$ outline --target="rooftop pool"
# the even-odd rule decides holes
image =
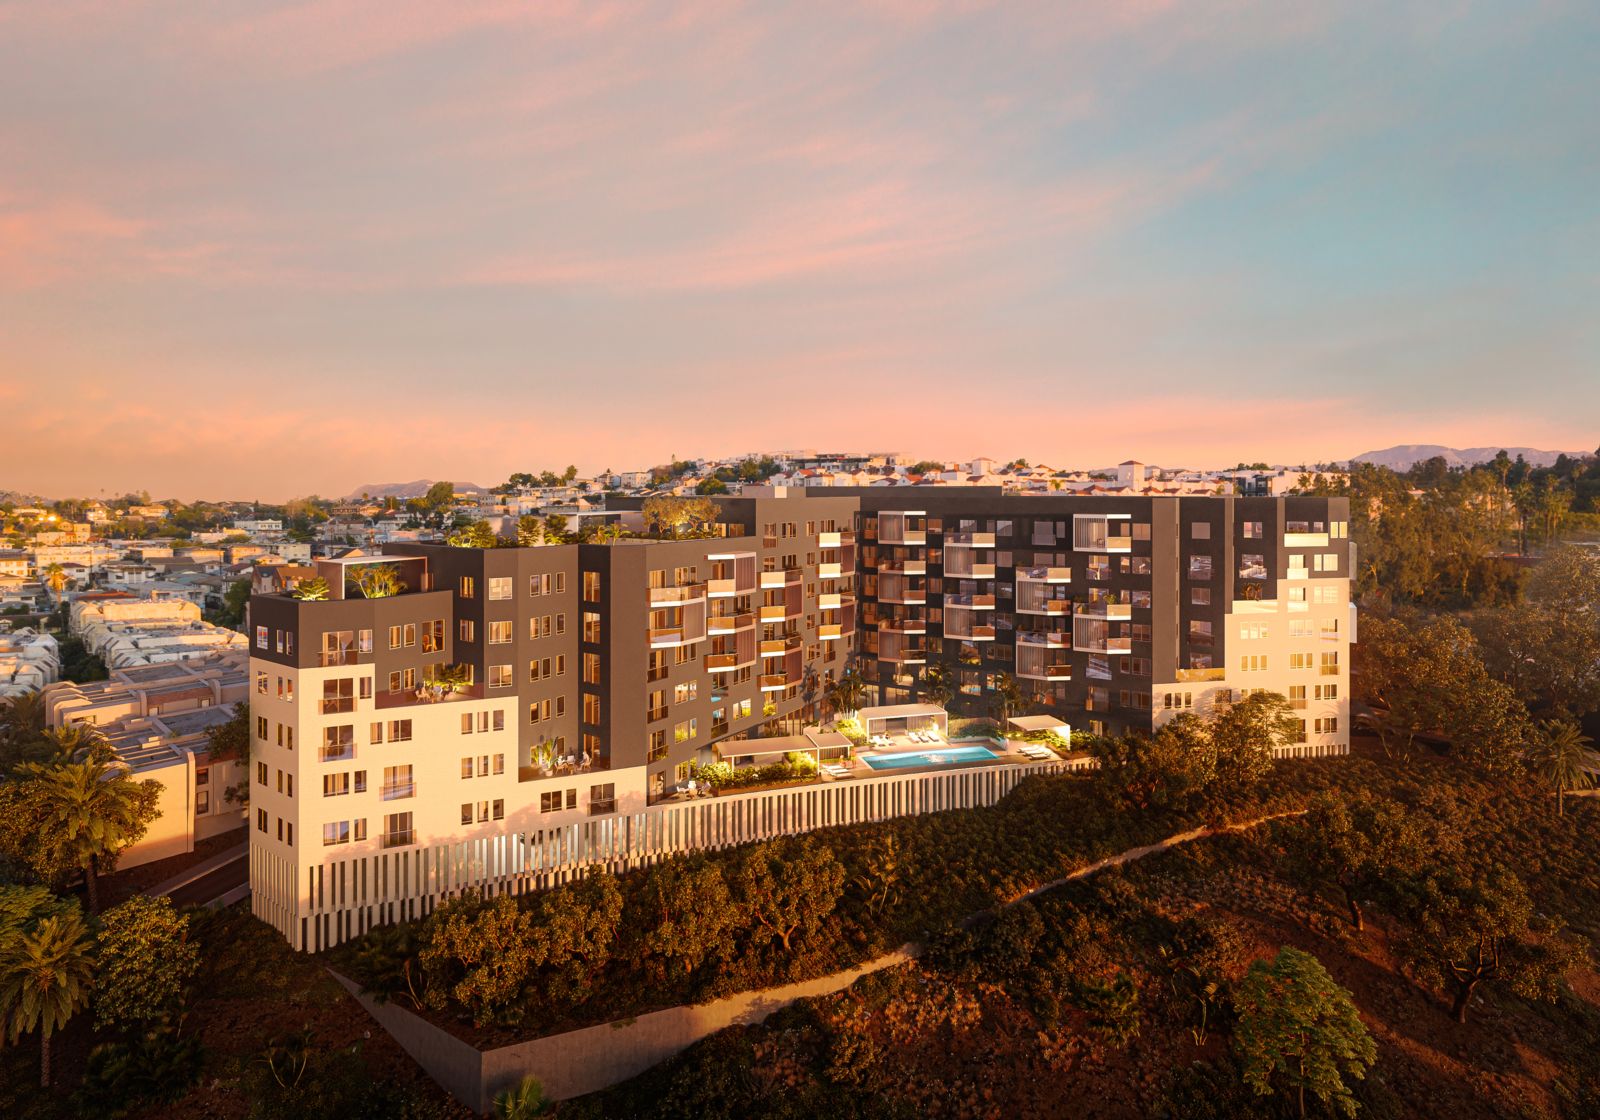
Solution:
[[[952,746],[933,750],[877,754],[863,759],[869,767],[879,770],[968,763],[994,760],[1000,756],[981,746]]]

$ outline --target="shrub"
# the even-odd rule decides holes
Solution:
[[[170,1104],[181,1100],[200,1077],[203,1060],[203,1050],[198,1038],[180,1038],[175,1030],[161,1029],[147,1032],[132,1041],[107,1043],[95,1047],[90,1053],[84,1075],[73,1101],[81,1113],[118,1117],[137,1105],[157,1102]]]

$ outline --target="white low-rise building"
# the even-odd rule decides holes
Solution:
[[[61,664],[58,642],[54,636],[29,629],[23,629],[8,633],[0,633],[0,698],[8,698],[40,691],[59,680]]]

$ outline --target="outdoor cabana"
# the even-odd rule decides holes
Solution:
[[[783,757],[792,752],[809,755],[820,762],[820,747],[809,738],[803,735],[724,741],[717,744],[718,751],[723,759],[737,766],[750,765],[761,766],[780,761]]]
[[[1026,733],[1052,732],[1065,740],[1070,740],[1071,730],[1069,725],[1057,716],[1042,715],[1027,715],[1011,717],[1007,722],[1013,729]]]
[[[947,736],[948,715],[943,707],[926,702],[861,708],[856,716],[868,737],[881,736],[893,737],[916,731],[935,731],[943,738]]]

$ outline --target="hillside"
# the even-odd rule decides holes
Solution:
[[[421,479],[416,481],[397,483],[363,484],[342,497],[348,500],[361,498],[366,495],[376,499],[391,497],[400,498],[410,498],[423,496],[436,480],[428,479]],[[484,491],[488,489],[469,482],[451,480],[457,492]]]
[[[1290,1097],[1259,1098],[1244,1084],[1235,1054],[1235,987],[1251,965],[1287,945],[1312,954],[1350,994],[1378,1055],[1366,1078],[1350,1082],[1360,1118],[1586,1117],[1600,1114],[1600,978],[1588,963],[1573,968],[1550,1000],[1519,997],[1505,981],[1485,982],[1472,998],[1467,1023],[1453,1020],[1445,991],[1419,977],[1406,952],[1418,936],[1394,908],[1365,900],[1365,929],[1353,928],[1336,891],[1308,890],[1291,857],[1300,820],[1284,820],[1241,834],[1198,841],[1065,886],[962,927],[934,933],[922,960],[868,977],[843,993],[799,1002],[757,1026],[730,1028],[615,1090],[563,1104],[558,1117],[986,1118],[1072,1115],[1085,1118],[1277,1118],[1297,1115]],[[1420,758],[1404,769],[1371,758],[1308,766],[1287,780],[1365,790],[1404,802],[1418,818],[1446,822],[1463,844],[1454,858],[1468,865],[1496,856],[1520,870],[1535,909],[1580,934],[1593,936],[1600,913],[1600,848],[1588,838],[1600,818],[1600,802],[1571,803],[1561,819],[1542,796],[1499,789],[1456,762]],[[1311,1100],[1307,1115],[1331,1115]]]
[[[1502,447],[1482,447],[1459,449],[1438,445],[1398,445],[1387,449],[1364,452],[1351,458],[1351,462],[1365,462],[1399,471],[1408,470],[1413,464],[1442,456],[1450,467],[1464,467],[1493,460]],[[1504,447],[1507,453],[1514,461],[1520,454],[1531,466],[1544,467],[1553,464],[1560,455],[1579,456],[1586,452],[1550,451],[1526,447]]]

